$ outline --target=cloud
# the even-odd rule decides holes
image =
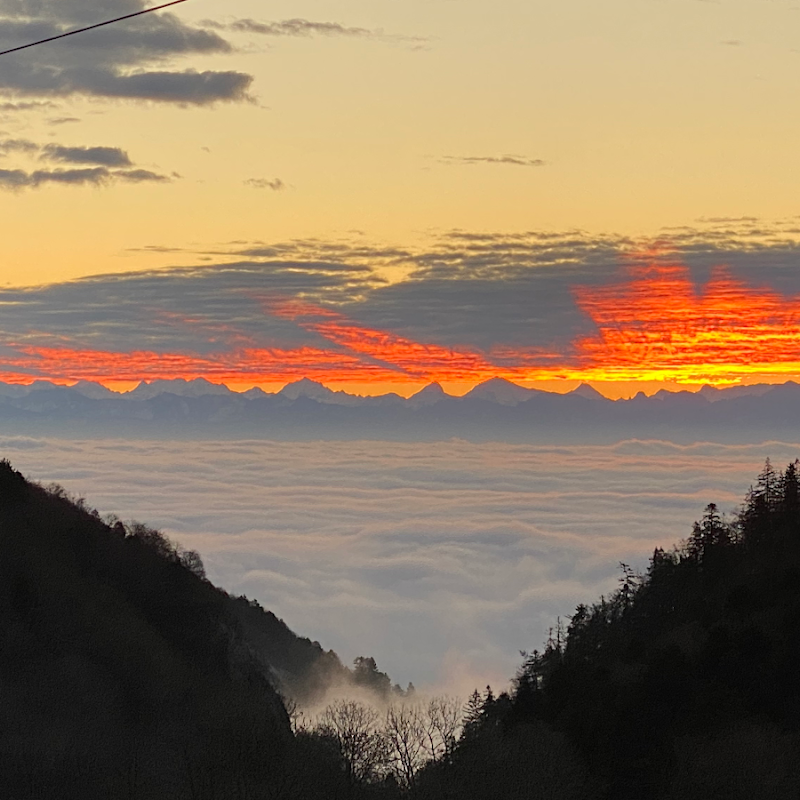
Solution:
[[[0,113],[4,113],[27,112],[27,111],[53,108],[55,104],[44,101],[7,102],[0,102]]]
[[[261,22],[251,19],[239,19],[223,27],[228,30],[270,36],[310,36],[314,35],[355,37],[365,37],[369,38],[375,35],[371,30],[359,27],[350,27],[331,22],[316,22],[297,18],[274,22]]]
[[[71,147],[54,144],[48,144],[42,148],[42,154],[44,158],[54,161],[82,164],[93,164],[111,167],[119,167],[132,166],[128,153],[117,147],[104,147],[100,146],[90,147]]]
[[[100,97],[136,99],[184,105],[206,105],[221,101],[241,101],[249,99],[248,91],[252,82],[252,77],[238,72],[229,72],[187,70],[182,72],[170,71],[152,71],[122,75],[98,71],[82,74],[79,89],[70,83],[69,94],[79,92]]]
[[[76,185],[83,185],[87,184],[98,185],[109,180],[109,171],[101,167],[93,168],[65,170],[38,170],[29,173],[22,170],[0,170],[0,187],[7,189],[18,189],[30,187],[38,187],[46,183],[56,183]]]
[[[458,164],[471,165],[484,163],[487,164],[497,164],[527,167],[542,167],[548,163],[543,160],[519,155],[507,154],[502,156],[443,156],[440,160],[441,163],[450,164]]]
[[[15,152],[29,153],[37,151],[40,149],[39,145],[29,140],[23,139],[7,139],[0,141],[0,155],[4,156],[10,153]]]
[[[277,178],[271,180],[263,178],[251,178],[244,181],[245,184],[258,189],[270,189],[274,191],[282,191],[287,188],[285,183],[281,179]]]
[[[38,188],[46,184],[56,184],[76,186],[92,185],[98,186],[117,181],[138,183],[149,182],[169,182],[169,177],[145,170],[111,170],[105,167],[93,167],[91,168],[44,170],[28,172],[19,169],[13,170],[0,170],[0,189],[15,190],[27,188]]]
[[[79,165],[76,169],[7,169],[0,171],[0,189],[15,190],[39,187],[49,183],[76,186],[99,186],[115,182],[136,183],[166,183],[180,176],[174,173],[171,177],[149,170],[135,168],[127,152],[118,147],[87,146],[71,146],[53,143],[43,145],[26,139],[0,139],[0,157],[13,153],[31,156],[38,155],[38,160]]]
[[[148,170],[135,168],[127,152],[118,147],[95,146],[69,146],[53,143],[42,145],[26,139],[0,140],[0,156],[16,153],[30,156],[37,155],[40,161],[80,165],[77,169],[42,169],[28,170],[20,168],[0,170],[0,189],[15,190],[40,187],[45,184],[82,185],[98,186],[116,182],[143,183],[148,182],[167,183],[173,178]]]
[[[702,217],[697,219],[697,222],[701,223],[722,224],[728,225],[731,224],[746,223],[750,224],[759,222],[758,217],[749,216],[729,217],[724,216],[720,217]]]
[[[267,301],[267,310],[274,316],[294,321],[301,328],[318,334],[330,343],[365,356],[363,368],[371,361],[390,366],[401,376],[426,380],[454,381],[463,380],[478,382],[496,376],[500,370],[497,366],[478,353],[414,341],[383,330],[371,329],[327,308],[315,306],[301,299]]]
[[[165,183],[180,177],[177,173],[173,173],[172,176],[167,176],[144,169],[131,169],[129,170],[122,170],[112,171],[111,176],[115,179],[133,183],[146,183],[150,182]]]
[[[369,244],[360,237],[340,241],[240,242],[189,251],[170,248],[174,260],[214,259],[211,265],[96,277],[52,286],[1,290],[0,345],[6,344],[7,365],[34,371],[30,374],[110,377],[119,368],[129,377],[208,377],[219,380],[243,379],[284,381],[306,376],[325,381],[379,381],[408,385],[439,379],[472,383],[497,375],[513,380],[640,380],[657,373],[659,380],[723,383],[743,379],[784,380],[800,372],[800,249],[796,219],[770,226],[756,219],[724,220],[700,227],[675,229],[663,235],[661,244],[579,232],[500,234],[455,231],[414,250]],[[0,179],[9,188],[31,186],[30,172],[7,170]],[[165,252],[154,243],[138,252]],[[138,170],[117,177],[135,181]],[[74,180],[93,180],[78,170]]]
[[[370,39],[393,43],[405,43],[421,45],[429,41],[426,37],[387,34],[381,30],[375,30],[354,26],[347,26],[334,22],[318,22],[297,18],[279,21],[264,22],[244,17],[224,24],[213,20],[205,20],[202,25],[213,30],[277,37],[308,37],[317,36]]]
[[[57,481],[101,510],[156,525],[183,544],[200,550],[212,579],[234,593],[245,593],[284,618],[294,630],[336,650],[345,661],[368,653],[400,683],[442,684],[453,661],[473,664],[485,682],[510,679],[519,663],[519,650],[540,647],[557,616],[568,616],[579,602],[592,602],[617,587],[619,560],[642,570],[655,546],[669,546],[688,535],[707,502],[716,502],[725,513],[737,508],[767,455],[780,466],[797,458],[800,443],[778,443],[742,446],[629,441],[609,446],[530,446],[450,442],[433,444],[372,442],[278,443],[244,441],[176,442],[109,440],[77,441],[3,437],[2,447],[15,468],[42,482]]]
[[[252,76],[240,72],[179,70],[162,65],[186,56],[211,55],[232,52],[232,46],[217,33],[182,22],[176,14],[160,12],[4,57],[0,62],[0,89],[20,95],[39,97],[59,97],[82,96],[143,100],[184,105],[206,105],[222,101],[248,100]],[[79,26],[142,10],[145,6],[144,0],[103,0],[89,5],[72,0],[0,0],[0,47],[7,48],[57,35]]]
[[[249,259],[221,265],[93,277],[82,280],[27,289],[0,290],[4,312],[0,326],[0,341],[52,346],[56,337],[67,337],[75,347],[125,351],[129,349],[192,353],[198,356],[244,345],[282,350],[326,345],[324,339],[297,327],[293,322],[266,315],[260,300],[263,294],[343,299],[361,294],[382,281],[368,267],[318,260],[301,263],[277,258],[265,264]]]

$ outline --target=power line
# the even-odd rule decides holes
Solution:
[[[93,25],[78,29],[13,48],[0,52],[1,56],[60,39],[102,27],[166,8],[181,3],[188,1],[186,0],[174,0],[164,4]]]

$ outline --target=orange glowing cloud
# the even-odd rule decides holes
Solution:
[[[388,365],[411,379],[445,382],[471,381],[478,382],[503,374],[517,373],[498,366],[477,353],[464,348],[458,349],[447,348],[432,344],[423,344],[387,332],[361,326],[337,312],[297,300],[273,300],[266,303],[271,314],[291,320],[304,329],[318,334],[337,345],[364,356],[376,363]]]
[[[578,339],[574,344],[586,377],[601,380],[667,380],[679,383],[734,384],[750,376],[785,379],[800,374],[800,296],[785,296],[767,288],[756,288],[733,278],[724,267],[717,268],[704,286],[696,289],[686,266],[653,266],[630,269],[628,280],[598,289],[576,288],[576,304],[597,324],[597,335]]]
[[[660,253],[649,266],[630,266],[616,283],[599,287],[573,286],[576,305],[594,324],[596,332],[578,337],[560,349],[538,350],[497,346],[486,354],[469,347],[448,347],[414,340],[359,324],[338,311],[297,299],[277,298],[261,299],[266,311],[326,340],[330,346],[267,348],[227,325],[209,326],[200,320],[175,318],[174,324],[195,330],[205,340],[225,349],[208,354],[103,351],[64,346],[39,346],[26,343],[6,344],[11,353],[0,361],[0,381],[28,383],[42,376],[60,383],[89,380],[110,385],[128,381],[201,377],[231,386],[272,385],[308,377],[330,384],[390,387],[402,391],[432,380],[451,385],[473,384],[497,376],[528,384],[558,381],[633,382],[724,385],[757,380],[778,381],[800,376],[800,296],[783,295],[767,287],[756,287],[733,277],[725,267],[716,268],[707,284],[695,285],[687,266],[665,263]]]
[[[725,267],[716,268],[707,284],[697,288],[686,266],[675,264],[651,264],[627,269],[624,280],[602,287],[577,286],[572,289],[577,305],[595,324],[598,333],[573,340],[570,354],[527,352],[498,348],[492,351],[495,358],[515,362],[527,380],[565,379],[589,381],[644,382],[726,385],[751,380],[784,380],[800,375],[800,296],[785,296],[768,288],[756,288],[732,277]]]
[[[376,365],[364,365],[357,356],[325,350],[309,348],[285,349],[245,348],[207,356],[139,351],[124,353],[95,350],[24,345],[15,347],[20,355],[3,358],[5,366],[29,371],[0,373],[0,380],[18,383],[28,383],[41,376],[52,377],[60,382],[71,382],[83,380],[105,383],[145,380],[183,378],[187,380],[202,377],[214,382],[233,384],[247,383],[253,385],[292,380],[307,375],[326,381],[336,381],[343,375],[377,380],[398,379],[396,375]]]

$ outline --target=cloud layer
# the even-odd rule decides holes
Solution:
[[[616,587],[619,560],[642,567],[655,546],[668,546],[687,535],[709,501],[726,511],[736,508],[767,455],[782,465],[799,456],[800,445],[772,443],[757,446],[675,445],[656,442],[624,442],[608,447],[540,447],[454,442],[442,444],[342,443],[55,441],[4,437],[0,443],[1,454],[34,479],[60,482],[103,512],[146,521],[202,553],[212,579],[232,591],[257,598],[299,631],[333,648],[345,659],[370,653],[396,680],[447,686],[462,679],[461,691],[509,679],[519,662],[518,650],[539,647],[557,616],[570,614],[577,602],[591,602]]]
[[[114,182],[143,183],[163,183],[171,181],[171,177],[145,169],[135,168],[127,152],[118,147],[96,146],[68,146],[52,143],[42,145],[27,139],[0,139],[0,159],[12,154],[45,162],[74,165],[68,168],[26,169],[18,167],[0,169],[0,189],[17,190],[28,188],[37,188],[45,184],[78,185],[104,185]]]
[[[0,89],[20,96],[55,97],[83,96],[142,100],[190,105],[206,105],[220,101],[239,101],[247,99],[253,77],[236,71],[180,70],[166,64],[186,56],[211,55],[230,52],[233,48],[219,33],[186,24],[174,13],[158,12],[5,57],[0,62]],[[142,10],[146,7],[144,0],[103,0],[89,4],[75,0],[0,0],[0,48],[4,49],[61,34],[71,29]]]
[[[668,381],[678,384],[733,383],[742,380],[781,380],[800,376],[800,251],[791,225],[769,229],[752,220],[716,220],[702,229],[670,231],[670,246],[579,233],[502,235],[455,233],[443,236],[428,249],[411,250],[348,242],[239,243],[185,254],[213,261],[207,266],[95,277],[58,285],[0,292],[4,312],[0,327],[0,371],[11,381],[14,374],[68,379],[113,380],[121,364],[127,364],[126,378],[205,377],[214,380],[288,381],[305,376],[328,382],[372,382],[420,385],[429,381],[475,383],[497,375],[513,380]],[[141,170],[75,165],[74,170],[0,174],[0,181],[102,180],[106,169],[129,180],[158,178]],[[73,158],[119,160],[127,155],[113,148],[57,148],[54,152]],[[11,140],[6,149],[29,157],[26,140]]]
[[[183,22],[178,14],[165,10],[12,54],[0,59],[0,91],[20,96],[45,97],[70,97],[77,96],[138,100],[192,106],[251,100],[252,75],[237,71],[181,69],[175,63],[187,57],[208,57],[230,53],[236,49],[222,34],[254,34],[275,37],[302,37],[317,36],[374,39],[419,44],[427,40],[417,37],[396,36],[335,22],[318,22],[298,18],[269,22],[244,18],[224,23],[210,19],[197,26]],[[0,0],[0,51],[60,35],[73,29],[141,11],[151,5],[143,0],[101,0],[89,4],[75,0]],[[25,110],[25,103],[7,104],[6,111]]]

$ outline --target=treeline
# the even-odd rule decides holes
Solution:
[[[230,597],[229,611],[237,621],[255,656],[270,674],[273,683],[283,695],[306,707],[320,705],[329,695],[356,690],[377,703],[382,704],[413,694],[414,688],[411,683],[404,689],[397,684],[393,684],[389,675],[379,669],[374,657],[360,656],[355,659],[352,667],[345,666],[333,650],[325,650],[319,643],[297,635],[285,623],[271,612],[262,608],[258,601],[242,597]]]

